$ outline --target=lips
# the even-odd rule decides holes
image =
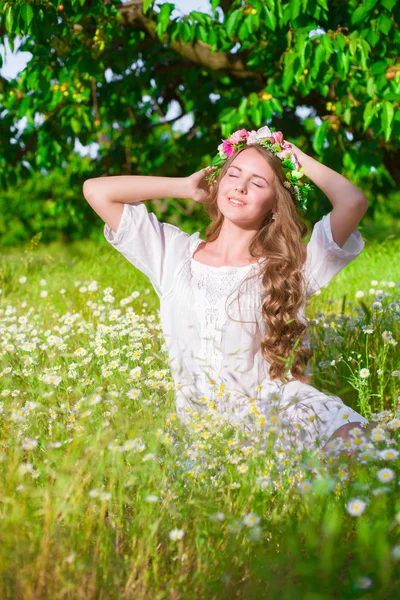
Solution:
[[[236,197],[228,197],[228,200],[233,200],[239,202],[240,202],[245,205],[247,203],[243,201],[243,200],[235,198]]]

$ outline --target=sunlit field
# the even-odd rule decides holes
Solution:
[[[400,586],[400,477],[399,436],[400,426],[399,345],[400,287],[399,240],[382,244],[368,243],[358,259],[337,275],[330,285],[312,298],[308,310],[314,387],[341,397],[345,403],[376,424],[370,435],[354,429],[351,442],[337,439],[325,453],[317,445],[300,453],[279,447],[282,428],[276,418],[267,421],[257,409],[257,391],[251,399],[255,431],[251,436],[221,421],[211,399],[204,399],[204,409],[186,430],[175,416],[174,385],[168,366],[167,350],[158,318],[158,299],[148,280],[106,243],[87,242],[43,247],[33,242],[28,250],[2,252],[0,278],[0,401],[1,436],[0,459],[1,568],[0,599],[199,599],[258,599],[398,598]]]

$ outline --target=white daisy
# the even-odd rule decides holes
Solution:
[[[169,534],[169,538],[172,540],[181,540],[184,535],[184,531],[180,529],[173,529]]]
[[[153,494],[146,496],[145,501],[149,502],[150,503],[154,503],[158,501],[158,496],[156,495],[151,495]]]
[[[360,499],[356,498],[349,501],[346,506],[347,512],[352,516],[360,516],[364,511],[367,503]]]
[[[392,469],[388,468],[383,468],[378,471],[377,474],[378,479],[382,482],[389,482],[393,480],[395,476],[395,472]]]
[[[246,526],[251,527],[259,523],[260,521],[260,517],[250,512],[250,513],[246,515],[243,519],[243,522]]]

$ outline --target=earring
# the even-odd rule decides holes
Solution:
[[[275,211],[272,216],[271,220],[274,221],[276,220],[277,216],[279,216],[280,213],[276,211]]]

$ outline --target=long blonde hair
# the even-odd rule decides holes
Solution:
[[[289,380],[285,371],[289,368],[293,378],[308,384],[310,379],[303,373],[313,352],[302,342],[308,326],[297,316],[305,297],[305,285],[303,270],[307,254],[306,248],[302,241],[308,232],[307,226],[301,218],[292,193],[283,185],[286,180],[279,158],[264,147],[257,145],[252,145],[265,159],[274,171],[275,202],[279,215],[276,220],[272,220],[273,210],[269,212],[249,246],[249,254],[256,259],[264,258],[260,272],[263,289],[262,318],[266,326],[266,334],[262,339],[260,348],[263,358],[270,364],[269,371],[270,378],[279,380],[285,383]],[[233,161],[246,147],[236,151],[226,160],[204,205],[211,222],[206,230],[206,242],[212,242],[218,238],[225,217],[219,209],[217,201],[219,184]]]

